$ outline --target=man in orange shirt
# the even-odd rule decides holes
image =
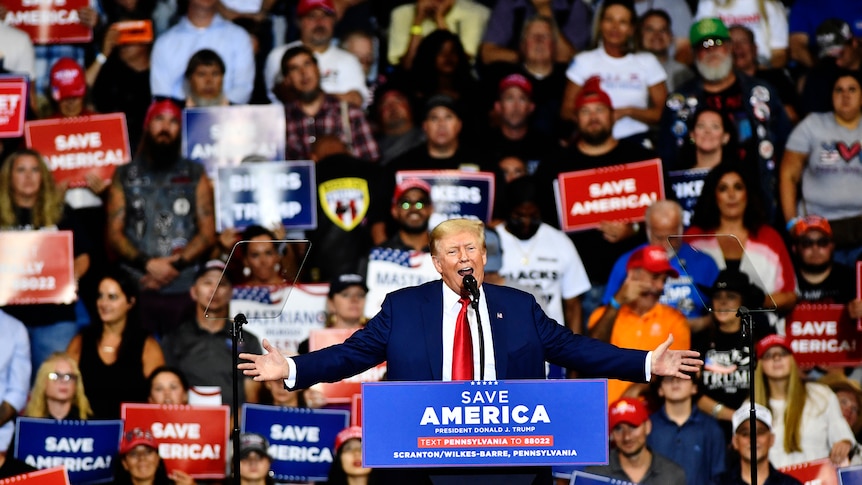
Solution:
[[[668,274],[677,278],[678,272],[671,266],[664,248],[656,245],[647,245],[632,253],[627,266],[627,275],[623,284],[608,304],[595,310],[589,318],[589,336],[622,347],[650,350],[663,341],[669,333],[674,339],[671,349],[690,349],[690,330],[683,314],[669,306],[659,303]],[[608,399],[610,403],[623,396],[636,397],[647,389],[648,384],[636,384],[615,380],[608,380]]]

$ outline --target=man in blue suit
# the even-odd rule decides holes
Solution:
[[[598,376],[645,382],[653,375],[688,377],[684,372],[696,372],[701,363],[696,352],[668,350],[672,337],[651,352],[622,349],[572,332],[546,316],[532,296],[516,289],[483,284],[486,255],[482,222],[454,218],[440,224],[430,233],[433,263],[443,279],[390,293],[384,300],[381,310],[367,325],[342,344],[288,359],[264,339],[267,355],[240,354],[239,358],[250,361],[237,366],[258,381],[283,379],[288,389],[302,389],[319,382],[334,382],[361,372],[387,360],[387,379],[397,381],[452,380],[456,322],[461,305],[459,299],[470,294],[464,286],[464,277],[470,275],[476,279],[479,296],[478,310],[483,330],[471,332],[474,379],[545,379],[545,361],[578,371],[580,376]],[[471,308],[468,318],[471,329],[476,329],[476,313]],[[484,335],[484,345],[479,344],[479,335]],[[485,348],[484,360],[480,355]]]

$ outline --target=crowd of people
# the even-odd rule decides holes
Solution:
[[[425,181],[395,175],[408,170],[491,171],[496,182],[492,219],[486,221],[487,281],[533,293],[547,314],[569,330],[623,347],[651,350],[673,334],[673,349],[695,349],[706,363],[691,383],[668,377],[649,384],[610,381],[611,468],[589,470],[637,483],[736,483],[753,465],[771,477],[777,468],[829,457],[836,466],[860,463],[862,368],[800,366],[786,337],[785,318],[805,303],[845,305],[846,323],[862,317],[855,266],[862,258],[862,199],[853,194],[862,181],[862,4],[840,0],[415,0],[263,0],[256,11],[239,11],[218,0],[93,0],[77,14],[94,35],[90,43],[35,45],[24,32],[0,22],[0,73],[23,74],[30,80],[27,120],[73,118],[100,113],[124,113],[133,157],[108,182],[88,173],[85,188],[56,183],[44,157],[19,138],[0,139],[0,229],[17,231],[66,230],[72,233],[72,261],[78,296],[76,302],[7,305],[0,310],[1,355],[0,457],[6,458],[16,415],[55,419],[116,419],[122,402],[184,404],[196,384],[230,388],[229,308],[232,286],[275,286],[294,282],[329,283],[326,327],[352,329],[365,326],[366,273],[374,248],[428,252],[435,206],[447,205]],[[287,159],[313,161],[321,199],[315,230],[255,226],[217,231],[213,182],[203,166],[181,156],[183,108],[283,104]],[[558,178],[561,173],[629,164],[660,158],[666,198],[652,203],[641,222],[605,219],[593,228],[562,232]],[[135,473],[163,473],[151,437],[141,430],[121,443],[117,474],[136,484]],[[316,408],[328,404],[318,391],[295,392],[246,378],[240,388],[241,401]],[[357,483],[357,432],[344,430],[330,483]],[[757,457],[747,452],[750,423],[739,417],[753,384],[757,405]],[[266,442],[243,436],[243,460],[253,457],[255,471],[268,460]],[[121,21],[152,21],[153,36],[121,41]],[[770,310],[754,314],[756,347],[744,342],[739,307]],[[353,200],[335,210],[325,207],[324,194],[334,186],[351,188]],[[681,176],[694,177],[697,193],[685,195],[673,189]],[[261,343],[249,332],[239,351],[261,354]],[[575,378],[576,373],[551,366],[548,377]],[[282,246],[271,241],[290,238],[309,241]],[[753,383],[747,378],[752,359],[757,361]],[[226,259],[239,240],[240,255]],[[192,483],[180,473],[174,483]]]

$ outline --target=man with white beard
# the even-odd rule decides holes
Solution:
[[[658,148],[665,167],[672,168],[676,164],[679,150],[689,139],[690,125],[698,108],[705,106],[716,109],[731,120],[736,130],[740,150],[739,159],[744,161],[746,153],[757,153],[758,167],[750,167],[752,176],[760,182],[768,221],[773,222],[782,215],[778,209],[777,174],[784,146],[792,126],[785,110],[775,90],[764,81],[734,70],[730,34],[723,22],[717,18],[705,18],[691,26],[690,39],[695,57],[695,64],[699,77],[684,84],[668,96],[662,118]]]

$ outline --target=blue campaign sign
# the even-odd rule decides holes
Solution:
[[[283,108],[279,105],[242,105],[184,109],[182,127],[182,153],[184,157],[203,164],[207,168],[207,172],[212,178],[217,167],[238,166],[243,160],[250,159],[272,161],[283,160],[285,156],[286,125]]]
[[[110,482],[112,478],[112,467],[118,451],[122,428],[122,420],[68,421],[60,421],[49,419],[19,417],[16,423],[15,442],[15,457],[38,469],[65,466],[71,482],[81,484]]]
[[[838,476],[840,485],[862,485],[862,466],[852,466],[850,467],[838,468]]]
[[[255,224],[270,228],[275,224],[281,224],[290,229],[315,229],[317,225],[317,194],[313,161],[276,161],[274,162],[247,162],[235,167],[217,167],[215,181],[217,230],[221,231],[227,228],[235,228],[241,230],[248,226]]]
[[[419,170],[415,171],[400,171],[396,173],[396,183],[401,183],[404,179],[416,178],[427,182],[431,187],[431,200],[434,206],[434,211],[429,222],[429,227],[434,227],[441,222],[453,218],[461,218],[476,219],[487,223],[491,220],[494,203],[495,191],[495,178],[493,173],[487,172],[470,172],[455,170]]]
[[[668,173],[668,180],[670,189],[668,198],[678,201],[682,207],[683,211],[683,224],[685,228],[689,227],[694,208],[700,195],[706,175],[709,173],[709,169],[691,169],[687,170],[673,171]]]
[[[349,411],[299,408],[290,408],[252,404],[243,404],[242,431],[258,433],[266,437],[270,444],[269,453],[273,460],[272,469],[277,481],[305,482],[310,481],[323,481],[327,479],[329,470],[336,454],[334,449],[335,436],[348,425]]]
[[[607,380],[553,380],[546,381],[398,382],[363,383],[362,387],[363,459],[365,467],[521,466],[525,465],[604,464],[608,463]]]

